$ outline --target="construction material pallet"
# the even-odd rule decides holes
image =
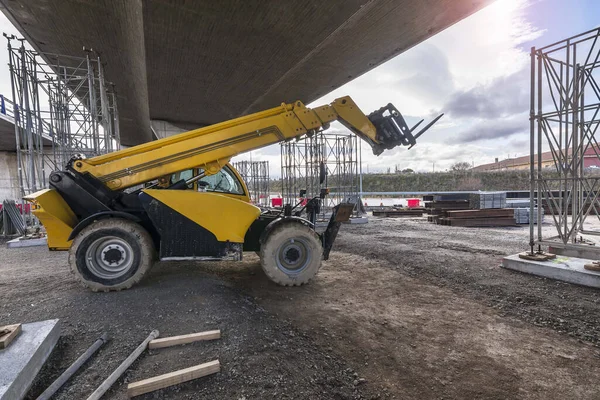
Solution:
[[[457,209],[469,209],[469,201],[459,200],[457,201],[441,201],[425,202],[425,208],[428,209],[440,210]]]
[[[512,226],[516,226],[513,209],[482,209],[478,210],[447,211],[443,217],[438,218],[437,223],[442,225],[468,227],[491,227]]]
[[[514,217],[508,218],[503,217],[501,218],[470,218],[462,219],[440,218],[438,224],[443,225],[465,227],[494,227],[513,226],[517,226]]]
[[[373,210],[373,216],[380,217],[406,217],[404,216],[420,217],[423,215],[423,211],[419,210]]]
[[[392,206],[393,209],[398,210],[409,210],[413,211],[415,210],[423,212],[426,212],[427,209],[424,207],[408,207],[396,206]]]
[[[474,209],[500,209],[506,207],[506,198],[507,200],[506,192],[479,192],[475,193],[471,193],[469,197],[469,208]]]
[[[469,218],[493,218],[510,217],[514,218],[514,209],[477,209],[475,210],[467,210],[447,211],[446,216],[453,219],[460,218],[460,219]]]

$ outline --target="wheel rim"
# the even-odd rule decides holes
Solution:
[[[119,278],[126,274],[133,264],[133,248],[124,240],[115,236],[105,236],[94,241],[88,248],[86,252],[86,265],[91,273],[102,279],[114,279]]]
[[[287,274],[292,275],[300,273],[309,265],[311,258],[311,253],[308,245],[303,239],[295,238],[290,238],[280,245],[277,251],[277,264],[278,268]]]

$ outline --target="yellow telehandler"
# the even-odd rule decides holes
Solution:
[[[417,138],[442,116],[437,118],[417,133],[407,125],[403,117],[392,104],[365,116],[350,97],[341,97],[330,104],[310,109],[299,101],[231,120],[89,159],[78,156],[72,158],[64,170],[51,173],[49,187],[24,198],[34,204],[35,214],[46,228],[49,250],[69,252],[70,269],[84,285],[95,291],[105,291],[127,289],[142,279],[157,257],[161,260],[241,260],[243,251],[254,251],[259,253],[264,271],[271,280],[282,285],[300,285],[308,282],[319,270],[322,259],[327,259],[341,223],[348,219],[354,204],[336,205],[326,230],[319,234],[315,232],[314,223],[324,191],[306,204],[307,218],[298,217],[290,205],[286,205],[281,212],[264,211],[250,203],[247,187],[239,174],[229,163],[232,156],[280,142],[291,140],[327,129],[332,121],[338,121],[368,143],[376,156],[399,145],[414,146]]]

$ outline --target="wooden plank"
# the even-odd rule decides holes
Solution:
[[[190,343],[198,341],[219,339],[221,336],[220,330],[211,330],[213,331],[208,331],[177,336],[162,338],[155,339],[149,342],[149,348],[152,349],[161,348]]]
[[[470,209],[468,203],[461,203],[451,204],[439,205],[435,203],[433,203],[433,205],[427,208],[435,210],[466,210]]]
[[[449,219],[448,221],[450,226],[473,227],[489,227],[512,226],[516,226],[516,223],[514,217],[508,218],[502,217],[504,218],[483,218],[477,219],[473,218],[461,219]]]
[[[419,216],[419,217],[423,215],[423,212],[418,210],[382,210],[384,211],[379,210],[376,210],[372,211],[373,216],[384,217],[388,217],[411,216]]]
[[[21,324],[16,324],[12,325],[8,325],[0,327],[0,349],[6,348],[15,338],[21,331]]]
[[[479,209],[477,210],[448,211],[447,212],[447,216],[450,218],[486,218],[509,217],[514,217],[514,209]]]
[[[191,367],[150,378],[129,384],[128,383],[127,392],[128,397],[133,397],[192,380],[205,376],[216,373],[220,371],[220,364],[218,360],[215,360],[210,362]]]

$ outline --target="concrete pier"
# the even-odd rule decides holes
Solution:
[[[42,237],[38,238],[16,238],[11,240],[7,242],[7,247],[10,248],[31,247],[36,246],[47,246],[47,237]]]
[[[600,272],[596,272],[584,269],[584,265],[590,263],[595,260],[563,256],[559,256],[554,259],[546,261],[536,261],[521,259],[518,254],[503,258],[502,267],[513,270],[557,280],[568,282],[585,286],[600,288]]]
[[[588,246],[580,248],[566,248],[554,246],[549,246],[548,252],[554,254],[569,257],[581,258],[585,259],[594,260],[600,260],[600,247],[596,246]]]
[[[60,325],[58,319],[22,324],[22,331],[5,350],[0,350],[0,400],[9,400],[22,399],[26,394],[38,373],[53,350],[60,336]]]

